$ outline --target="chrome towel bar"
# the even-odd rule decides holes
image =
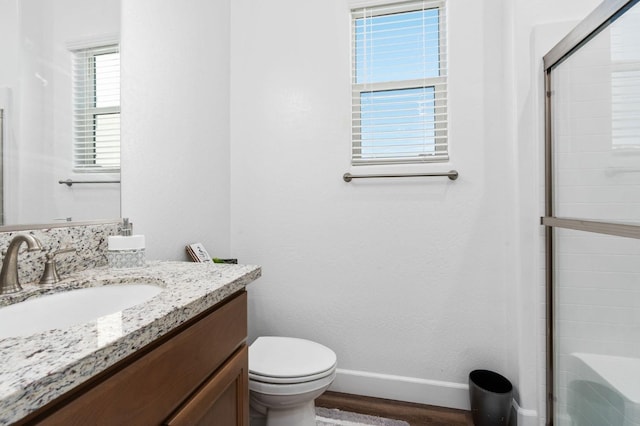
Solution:
[[[451,180],[456,180],[460,174],[455,170],[450,170],[449,172],[431,173],[404,174],[375,174],[357,175],[353,175],[350,173],[345,173],[343,176],[343,180],[346,182],[350,182],[354,179],[367,178],[386,178],[409,177],[447,177]]]
[[[70,187],[74,184],[93,184],[112,183],[119,183],[122,181],[118,180],[98,180],[82,181],[78,181],[70,179],[66,179],[68,180],[59,180],[58,183],[61,184],[65,184]]]

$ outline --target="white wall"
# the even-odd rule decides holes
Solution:
[[[514,172],[501,119],[505,114],[502,15],[501,1],[455,1],[449,3],[449,94],[451,163],[431,166],[428,170],[458,169],[460,177],[455,183],[443,178],[345,183],[340,176],[350,170],[348,153],[350,145],[349,10],[346,0],[301,2],[292,0],[265,3],[242,0],[232,2],[231,134],[232,160],[232,252],[243,262],[263,264],[263,277],[250,291],[251,338],[264,333],[308,337],[336,350],[341,371],[333,389],[460,407],[468,406],[465,384],[470,369],[487,367],[509,375],[508,308],[513,277],[513,193],[510,178]]]
[[[123,0],[122,45],[122,213],[134,222],[134,232],[146,234],[148,257],[152,259],[186,259],[184,245],[201,241],[213,256],[224,257],[229,254],[230,169],[229,152],[229,22],[229,0],[197,0],[186,2],[147,0]]]
[[[306,337],[331,346],[338,354],[341,372],[336,389],[452,406],[466,407],[466,376],[471,368],[482,367],[501,371],[515,383],[526,420],[536,422],[537,411],[544,412],[542,295],[540,291],[540,183],[542,167],[541,56],[577,21],[594,8],[598,1],[450,1],[450,76],[451,162],[431,169],[460,171],[460,180],[428,179],[344,183],[340,176],[349,169],[349,22],[347,0],[255,2],[240,0],[209,5],[205,0],[173,5],[167,1],[123,1],[123,214],[134,218],[137,232],[147,233],[150,258],[183,259],[183,244],[200,239],[214,255],[219,253],[264,266],[264,277],[250,287],[250,335],[273,334]]]

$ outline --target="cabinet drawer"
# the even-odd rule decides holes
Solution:
[[[44,419],[40,424],[89,425],[112,425],[116,424],[137,425],[147,425],[160,424],[172,413],[238,348],[245,342],[247,333],[247,293],[242,293],[145,355],[131,363],[96,385]]]

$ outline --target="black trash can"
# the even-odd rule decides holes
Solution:
[[[472,418],[475,426],[508,426],[510,417],[513,387],[509,380],[497,373],[487,370],[474,370],[469,375],[469,390]]]

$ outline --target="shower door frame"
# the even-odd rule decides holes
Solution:
[[[545,216],[541,218],[541,224],[545,226],[546,310],[546,411],[547,425],[552,426],[554,422],[554,301],[553,293],[554,285],[554,252],[553,229],[558,228],[577,230],[637,239],[640,239],[640,225],[613,223],[567,218],[557,218],[554,214],[553,168],[554,164],[553,152],[554,144],[552,133],[552,73],[553,69],[636,4],[639,0],[605,0],[599,6],[543,57],[544,67],[545,133]]]

